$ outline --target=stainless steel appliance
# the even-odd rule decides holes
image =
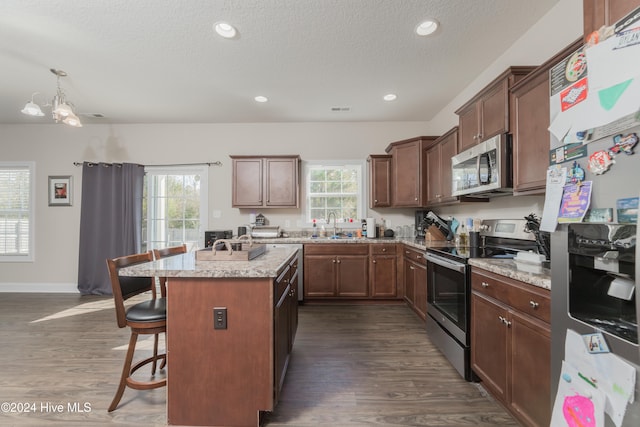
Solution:
[[[481,244],[477,247],[460,247],[448,246],[428,248],[426,252],[427,270],[427,312],[426,327],[428,336],[456,369],[462,377],[469,381],[475,380],[470,365],[470,298],[471,290],[468,258],[514,258],[520,250],[537,252],[536,236],[527,228],[527,220],[523,219],[514,220],[484,220],[481,235]]]
[[[611,352],[622,358],[636,368],[636,402],[627,407],[623,426],[640,426],[640,406],[637,402],[640,390],[637,380],[640,376],[640,358],[638,342],[638,313],[636,287],[637,226],[633,224],[580,223],[562,227],[552,234],[551,249],[553,256],[552,281],[552,399],[555,398],[561,376],[562,362],[565,358],[564,344],[567,330],[573,330],[579,334],[602,333]],[[607,416],[604,425],[613,426],[613,421]]]
[[[500,134],[484,141],[479,144],[460,153],[452,158],[452,196],[458,196],[467,195],[478,198],[484,198],[512,194],[512,161],[511,138],[510,134]]]

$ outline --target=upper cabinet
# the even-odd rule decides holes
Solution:
[[[558,63],[579,48],[583,44],[579,39],[537,68],[514,86],[511,91],[513,95],[513,110],[511,128],[513,139],[513,183],[514,195],[544,193],[546,184],[546,173],[549,163],[550,137],[548,129],[550,124],[549,77],[549,70]]]
[[[232,160],[232,207],[243,208],[299,208],[299,169],[300,157],[296,155],[291,156],[265,156],[261,157],[251,156],[230,156]]]
[[[439,205],[457,201],[457,197],[451,195],[452,191],[452,183],[451,158],[457,154],[458,138],[458,127],[455,127],[436,140],[435,144],[426,151],[427,175],[427,206]]]
[[[583,0],[583,16],[584,36],[585,40],[592,32],[597,30],[604,25],[610,26],[631,12],[636,8],[640,6],[640,0]]]
[[[369,205],[370,208],[386,207],[391,207],[391,187],[392,155],[370,155],[368,159],[369,177],[369,186],[370,190]]]
[[[393,207],[421,207],[426,205],[427,197],[426,179],[424,178],[426,173],[426,150],[430,147],[438,137],[432,136],[423,136],[391,143],[386,149],[386,152],[391,154],[392,160],[391,198]]]
[[[458,110],[455,112],[459,117],[459,131],[458,151],[461,152],[475,145],[492,136],[502,133],[509,132],[510,92],[511,87],[534,69],[534,67],[524,66],[515,66],[509,68]]]

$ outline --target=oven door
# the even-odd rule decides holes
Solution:
[[[452,260],[438,255],[427,250],[426,256],[427,266],[427,313],[435,320],[451,335],[455,337],[459,342],[465,346],[469,345],[468,331],[469,319],[469,299],[470,295],[468,281],[468,267],[466,263]]]

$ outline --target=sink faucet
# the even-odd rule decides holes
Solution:
[[[337,228],[336,224],[337,220],[337,217],[334,211],[330,211],[327,217],[327,225],[328,223],[329,225],[331,216],[333,215],[334,220],[333,231],[333,236],[337,236]]]

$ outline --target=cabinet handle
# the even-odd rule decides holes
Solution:
[[[418,260],[422,258],[422,256],[421,255],[417,255],[416,258],[417,260],[418,258]]]
[[[418,201],[418,198],[416,197],[415,196],[414,201]]]
[[[477,139],[477,135],[473,135],[472,139],[475,140]]]
[[[484,134],[480,133],[478,135],[478,139],[482,139],[483,135]]]
[[[529,303],[531,307],[531,308],[536,309],[538,308],[539,305],[540,304],[534,301],[530,301]]]
[[[331,261],[334,263],[336,263],[336,260],[334,259]]]
[[[376,203],[379,201],[376,199],[374,199],[374,202]]]
[[[408,267],[412,270],[414,270],[416,269],[412,266],[410,266]]]
[[[409,251],[405,251],[407,255],[411,253]]]
[[[372,260],[372,263],[375,264],[378,262],[376,260]]]
[[[483,288],[488,288],[489,286],[489,284],[485,282],[482,282],[481,285]]]
[[[506,321],[506,320],[503,316],[499,315],[498,317],[501,323],[505,323]]]
[[[383,247],[382,252],[386,252],[386,250],[388,249],[384,248]]]
[[[341,263],[341,260],[337,260],[337,263]]]

